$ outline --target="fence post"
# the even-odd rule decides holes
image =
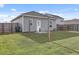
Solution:
[[[77,25],[77,32],[78,30],[78,23]]]
[[[2,23],[2,33],[4,33],[4,23]]]
[[[11,22],[11,34],[13,31],[13,24]]]

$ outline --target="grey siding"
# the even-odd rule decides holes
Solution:
[[[12,22],[15,23],[19,23],[20,27],[22,28],[22,32],[33,32],[37,31],[37,20],[41,20],[41,29],[40,27],[42,33],[43,32],[47,32],[48,30],[48,25],[49,27],[48,23],[48,19],[44,18],[46,19],[42,18],[38,18],[32,17],[22,16],[24,17],[20,17],[14,21]],[[55,29],[56,28],[58,27],[55,25],[60,24],[64,24],[60,21],[63,19],[57,19],[55,20],[51,20],[52,24],[51,30]],[[30,25],[30,21],[28,20],[32,20],[32,25]]]
[[[24,32],[29,32],[29,18],[24,17]]]
[[[23,19],[22,21],[22,17],[19,17],[19,18],[11,22],[14,23],[18,23],[21,28],[22,28],[23,24],[22,23]]]
[[[33,22],[31,27],[31,31],[35,32],[36,30],[36,22],[37,18],[33,18]]]
[[[25,16],[24,19],[24,31],[27,32],[35,32],[36,30],[36,18],[29,17]],[[32,25],[30,25],[30,20],[32,20]]]
[[[52,27],[50,29],[51,31],[55,29],[56,29],[56,20],[50,20],[52,23]]]
[[[63,23],[64,19],[57,18],[56,20],[56,24],[64,24],[64,21]]]
[[[48,27],[51,21],[53,23],[51,25],[53,26],[49,29],[52,31],[54,29],[56,29],[56,21],[52,20],[51,19],[48,25],[48,19],[42,19],[41,22],[41,31],[43,32],[47,32],[48,31]]]
[[[11,22],[13,23],[19,23],[19,24],[22,28],[22,17],[20,17],[14,21]]]
[[[48,30],[48,19],[41,19],[41,31],[43,32],[47,32]]]

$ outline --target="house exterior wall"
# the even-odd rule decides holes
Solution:
[[[47,32],[48,30],[48,19],[40,19],[41,21],[41,32]]]
[[[25,18],[24,16],[24,32],[28,32],[29,30],[29,18]]]
[[[56,29],[56,20],[50,20],[52,23],[52,27],[50,27],[50,29],[51,31],[55,29]],[[50,25],[51,25],[51,24],[50,23]]]
[[[11,22],[14,23],[18,23],[22,30],[23,33],[23,27],[22,20],[23,22],[22,17],[19,17],[19,18]]]
[[[64,19],[58,18],[56,20],[56,24],[64,24]]]
[[[56,30],[56,21],[52,20],[48,21],[48,19],[41,19],[41,31],[43,32],[47,32],[48,30],[49,25],[52,25],[52,27],[50,27],[50,29],[52,32],[55,28]],[[52,24],[50,24],[51,21]]]
[[[57,18],[56,21],[56,28],[57,30],[57,25],[63,25],[64,23],[64,19],[62,18]]]
[[[40,27],[42,33],[43,32],[47,32],[48,30],[48,19],[41,18],[37,18],[27,17],[25,15],[24,20],[24,31],[27,32],[36,32],[37,30],[37,21],[40,20],[41,20],[41,29]],[[33,20],[32,25],[29,25],[29,20]]]
[[[19,23],[19,25],[22,29],[22,32],[36,32],[37,30],[37,20],[41,20],[41,29],[40,27],[42,33],[43,32],[47,32],[48,30],[49,23],[48,25],[49,22],[48,19],[44,18],[39,18],[33,17],[23,16],[21,17],[20,17],[12,22],[15,23]],[[62,19],[57,18],[56,20],[50,20],[52,23],[52,27],[50,29],[51,31],[57,28],[56,24],[57,25],[58,24],[62,24],[64,23],[60,20],[64,20]],[[32,25],[30,25],[30,20],[32,20]]]
[[[19,23],[19,26],[23,27],[22,26],[22,17],[21,17],[13,21],[11,22],[13,23]]]
[[[24,16],[24,32],[35,32],[36,30],[36,20],[38,19],[35,18]],[[31,24],[30,25],[30,23],[31,23]]]

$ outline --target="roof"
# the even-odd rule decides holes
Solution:
[[[52,15],[52,14],[47,13],[44,15],[51,17],[63,19],[65,18],[55,15]]]
[[[28,15],[38,16],[47,17],[47,16],[41,13],[35,12],[36,11],[33,11],[29,12],[23,14]]]
[[[73,20],[68,20],[64,21],[64,24],[79,24],[79,19],[71,19]]]
[[[33,11],[29,12],[23,13],[18,16],[11,21],[13,21],[22,16],[23,15],[29,16],[27,15],[32,16],[36,16],[45,17],[43,18],[48,17],[46,18],[50,17],[53,18],[54,17],[63,18],[61,17],[56,15],[48,14],[43,14],[38,12]]]

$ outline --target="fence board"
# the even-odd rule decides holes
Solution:
[[[79,31],[79,24],[66,24],[62,25],[57,25],[57,29],[63,31]]]
[[[8,33],[15,32],[15,27],[19,24],[15,23],[0,23],[0,33]]]

